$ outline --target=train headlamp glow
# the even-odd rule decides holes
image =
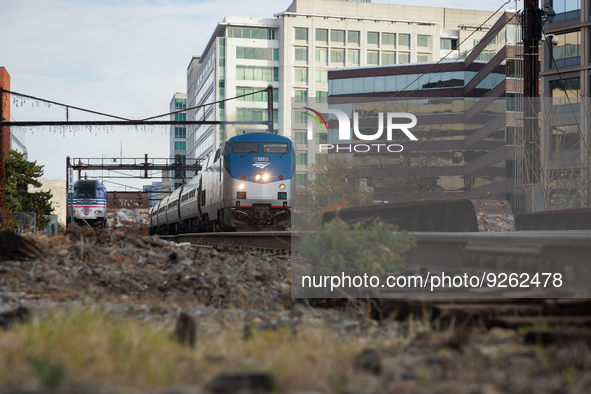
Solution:
[[[280,184],[279,186],[280,190],[284,190],[285,188],[285,184]]]
[[[262,176],[261,174],[256,174],[255,176],[255,180],[261,180]]]
[[[265,181],[269,179],[269,174],[264,174],[262,178],[263,178],[264,182]]]
[[[97,210],[93,212],[96,214],[100,214],[103,212],[101,210]]]
[[[246,187],[245,186],[242,182],[241,185],[240,183],[238,187],[241,191],[242,190]]]

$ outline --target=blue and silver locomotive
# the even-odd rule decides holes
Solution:
[[[106,228],[107,224],[107,188],[97,180],[89,180],[83,179],[74,183],[73,188],[73,204],[74,222],[79,225],[101,228]],[[70,210],[67,214],[70,215]]]
[[[289,138],[267,133],[250,133],[236,136],[223,143],[216,153],[205,160],[202,171],[182,187],[176,190],[150,210],[150,228],[152,234],[174,234],[182,232],[270,230],[285,230],[291,226],[291,216],[292,200],[295,189],[295,147]]]

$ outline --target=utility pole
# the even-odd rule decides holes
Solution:
[[[540,63],[539,52],[542,35],[542,25],[551,20],[555,14],[549,3],[544,4],[543,9],[538,8],[538,0],[524,0],[523,27],[524,82],[524,147],[523,178],[524,186],[530,190],[526,195],[530,200],[528,204],[532,211],[537,211],[542,199],[540,184],[541,177],[540,146],[541,138],[538,118],[540,107]]]
[[[539,109],[539,75],[540,71],[539,54],[539,45],[541,38],[541,32],[540,15],[541,11],[538,7],[538,0],[525,0],[524,5],[523,32],[524,68],[524,139],[525,147],[524,164],[524,184],[529,185],[539,182],[540,172],[540,140],[538,119]]]
[[[4,113],[3,109],[4,103],[4,90],[2,86],[0,86],[0,228],[5,226],[7,218],[6,205],[6,195],[5,197],[7,179],[6,178],[5,158],[4,151]]]
[[[273,87],[270,83],[267,88],[268,98],[268,133],[273,133],[273,125],[274,121],[273,116]]]

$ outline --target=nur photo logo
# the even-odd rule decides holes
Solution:
[[[364,141],[375,141],[381,138],[384,132],[384,127],[386,130],[386,141],[393,141],[393,130],[401,130],[411,141],[418,141],[416,137],[409,129],[413,127],[417,124],[417,119],[415,115],[408,113],[394,112],[378,113],[378,130],[373,134],[362,134],[359,129],[359,114],[355,111],[353,114],[353,131],[355,138]],[[380,152],[387,151],[393,153],[402,152],[403,146],[399,144],[372,143],[370,144],[319,144],[319,152],[324,150],[334,152],[362,153],[369,152]],[[348,115],[344,112],[340,110],[330,109],[321,109],[325,113],[333,114],[337,117],[338,125],[338,141],[351,141],[352,137],[351,132],[351,121]],[[328,131],[328,123],[322,114],[318,111],[309,107],[303,107],[308,110],[307,131],[307,139],[312,141],[314,125],[317,124],[321,130]],[[405,119],[411,122],[403,123],[398,122]]]

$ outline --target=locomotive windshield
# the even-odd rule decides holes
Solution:
[[[259,153],[259,143],[257,142],[233,142],[232,145],[232,152],[235,153]]]
[[[289,153],[288,147],[288,143],[278,142],[264,142],[263,141],[262,146],[263,153],[278,153],[282,154]]]
[[[86,188],[76,188],[74,191],[74,198],[105,198],[105,194],[104,190],[100,189]]]

